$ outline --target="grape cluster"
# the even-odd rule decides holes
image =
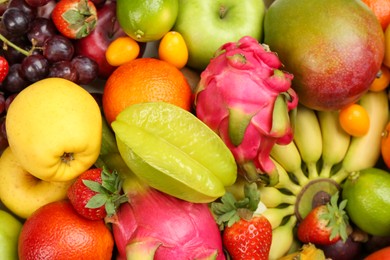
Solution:
[[[98,64],[93,60],[85,56],[79,55],[75,53],[74,42],[70,39],[60,34],[49,16],[57,1],[53,0],[10,0],[0,4],[0,13],[1,17],[0,26],[0,39],[2,46],[0,53],[8,62],[9,66],[9,73],[0,85],[0,151],[8,144],[6,139],[5,126],[5,116],[9,105],[17,94],[26,87],[35,82],[48,77],[59,77],[64,78],[79,84],[87,84],[95,80],[98,76]],[[96,5],[103,5],[106,0],[93,0]]]

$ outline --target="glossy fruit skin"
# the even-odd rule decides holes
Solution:
[[[102,181],[101,175],[102,169],[90,169],[79,176],[76,180],[68,190],[67,195],[71,203],[78,213],[84,217],[91,220],[96,220],[103,219],[107,214],[104,205],[98,208],[94,209],[86,208],[86,205],[93,196],[97,194],[96,192],[90,189],[84,185],[83,180],[88,180],[96,182],[101,183]]]
[[[124,31],[135,40],[141,42],[146,42],[160,40],[166,33],[170,31],[174,24],[178,13],[179,5],[179,0],[173,0],[150,1],[136,0],[130,1],[126,0],[117,0],[117,15],[118,21]]]
[[[113,237],[110,231],[103,221],[92,221],[84,218],[76,213],[69,201],[65,200],[47,204],[36,211],[31,217],[27,219],[20,233],[18,249],[20,260],[35,259],[104,259],[111,260],[114,243]]]
[[[97,13],[98,17],[97,25],[93,31],[87,36],[76,41],[75,46],[76,53],[82,55],[86,56],[94,60],[98,64],[99,68],[98,74],[99,78],[105,79],[117,68],[109,64],[106,59],[105,53],[108,46],[112,41],[121,36],[125,36],[126,35],[120,27],[116,18],[116,2],[108,1],[100,8]]]
[[[387,88],[390,84],[390,69],[386,66],[383,64],[382,64],[380,72],[374,80],[370,86],[370,91],[381,91]]]
[[[8,74],[9,70],[9,65],[7,60],[2,56],[0,56],[0,84],[5,79]]]
[[[17,253],[18,249],[18,237],[20,233],[22,227],[22,223],[12,215],[8,212],[0,209],[0,258],[10,260],[18,260],[18,255]]]
[[[109,124],[114,121],[116,117],[123,109],[132,104],[148,101],[163,101],[177,105],[186,110],[190,110],[192,94],[191,89],[183,74],[175,67],[167,62],[152,58],[139,58],[119,66],[110,76],[106,82],[103,94],[103,106],[104,114]]]
[[[27,218],[35,211],[42,206],[55,201],[65,199],[68,188],[72,184],[72,180],[65,182],[48,182],[40,180],[29,173],[23,168],[13,154],[12,150],[8,146],[2,153],[0,160],[0,196],[3,203],[13,214],[23,219]]]
[[[297,235],[300,241],[304,243],[312,243],[320,245],[330,245],[335,243],[340,240],[340,236],[336,236],[335,238],[331,239],[330,238],[331,233],[331,229],[327,227],[328,221],[321,220],[321,215],[327,213],[327,209],[325,205],[320,205],[311,210],[309,213],[299,225],[298,228]]]
[[[51,18],[55,25],[58,30],[65,36],[72,39],[79,39],[87,36],[95,28],[97,21],[97,11],[95,6],[92,1],[84,0],[60,0],[55,6],[52,12]]]
[[[46,78],[30,85],[17,95],[11,104],[7,112],[6,127],[9,144],[16,158],[27,171],[36,177],[48,181],[70,181],[92,166],[99,155],[101,143],[102,127],[102,118],[100,109],[94,98],[85,89],[71,81],[59,78]]]
[[[364,258],[364,260],[382,260],[389,259],[390,257],[390,246],[389,246],[381,249],[372,253]]]
[[[269,253],[272,240],[272,228],[270,222],[263,216],[255,216],[249,221],[242,219],[230,226],[225,228],[223,234],[223,244],[232,259],[247,259],[268,260]]]
[[[346,210],[350,219],[357,227],[371,235],[384,236],[390,236],[390,219],[389,215],[390,211],[390,202],[389,198],[390,190],[390,176],[389,172],[378,168],[368,168],[357,172],[351,173],[344,183],[342,193],[342,197],[348,201],[346,208]]]
[[[370,125],[370,119],[368,113],[365,108],[358,104],[354,103],[349,105],[348,105],[340,110],[339,115],[339,121],[341,126],[346,132],[352,136],[363,136],[369,131]]]
[[[163,60],[173,65],[179,69],[183,68],[187,64],[188,58],[188,49],[186,43],[184,39],[180,33],[173,31],[171,31],[164,35],[164,36],[161,40],[158,47],[158,53],[159,59]]]
[[[280,0],[272,4],[265,15],[264,26],[264,43],[269,45],[271,50],[277,52],[280,59],[285,66],[285,69],[294,75],[293,87],[298,94],[300,102],[310,108],[318,110],[335,110],[358,100],[368,89],[380,68],[384,55],[384,38],[383,31],[375,15],[363,2],[355,0],[345,0],[317,1],[314,5],[312,0],[300,0],[296,1]]]
[[[140,47],[138,43],[133,39],[131,37],[125,36],[121,36],[123,37],[119,37],[110,43],[106,51],[105,55],[108,63],[113,66],[119,66],[127,62],[131,61],[135,59],[139,56],[140,51]]]

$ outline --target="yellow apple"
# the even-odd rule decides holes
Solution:
[[[17,159],[25,170],[40,179],[47,181],[67,181],[73,179],[92,166],[96,160],[100,151],[102,135],[102,117],[100,109],[97,103],[90,93],[80,86],[68,80],[60,78],[47,78],[34,83],[20,92],[12,102],[7,113],[6,122],[6,129],[9,145]]]
[[[58,201],[67,197],[67,190],[74,180],[59,182],[49,182],[41,180],[32,175],[23,168],[15,157],[11,149],[7,147],[0,158],[0,198],[3,204],[12,212],[16,215],[22,218],[27,218],[36,210],[40,207],[54,201]]]

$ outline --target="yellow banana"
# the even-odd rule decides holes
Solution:
[[[280,258],[286,254],[289,250],[294,240],[294,237],[293,230],[297,221],[297,219],[295,215],[294,215],[290,217],[290,219],[283,225],[279,226],[273,230],[272,235],[272,241],[269,256],[269,260],[276,260]]]
[[[305,175],[302,170],[302,161],[301,156],[294,142],[290,142],[289,144],[285,145],[274,144],[274,145],[269,155],[275,160],[288,172],[293,174],[301,186],[307,183],[309,179]]]
[[[267,218],[271,225],[273,230],[274,229],[277,228],[282,222],[285,217],[289,216],[294,214],[295,206],[293,205],[287,205],[289,206],[278,208],[268,208],[264,211],[262,213],[263,216]]]
[[[318,111],[317,114],[321,129],[322,137],[322,167],[320,173],[320,177],[328,178],[331,174],[331,170],[333,166],[341,162],[344,158],[346,154],[350,144],[351,136],[346,132],[342,128],[339,121],[339,111]]]
[[[357,171],[374,166],[377,162],[380,156],[380,150],[381,136],[389,119],[389,105],[386,91],[374,92],[370,91],[362,96],[359,102],[368,112],[370,120],[370,127],[368,133],[361,137],[352,137],[350,145],[342,164],[342,168],[334,175],[330,177],[340,184],[351,172]]]
[[[274,187],[262,186],[257,189],[260,191],[260,198],[261,200],[267,208],[271,208],[276,207],[282,204],[295,204],[296,200],[296,196],[283,193],[278,189]]]
[[[309,179],[318,178],[317,163],[321,157],[322,153],[322,137],[321,130],[317,116],[314,110],[310,109],[306,107],[299,103],[297,110],[294,128],[294,141],[301,155],[302,160],[304,161],[307,166]]]

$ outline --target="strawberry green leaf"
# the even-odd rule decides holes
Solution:
[[[107,195],[98,193],[91,198],[86,205],[87,208],[98,208],[104,205],[107,201]]]
[[[98,193],[104,193],[105,191],[103,187],[102,187],[100,183],[94,181],[88,180],[82,180],[82,181],[84,184],[86,186],[93,191],[94,191]]]

